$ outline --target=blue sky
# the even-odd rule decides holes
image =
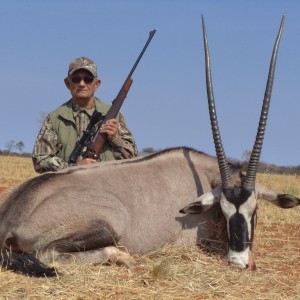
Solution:
[[[279,51],[270,111],[261,159],[266,162],[286,166],[299,165],[300,90],[300,17],[300,0],[249,1],[237,0],[218,1],[210,0],[145,0],[109,1],[97,0],[73,1],[65,0],[33,0],[27,1],[1,0],[0,7],[1,70],[0,74],[2,106],[0,112],[0,149],[4,149],[9,140],[24,141],[26,152],[31,152],[40,126],[39,121],[41,113],[49,113],[71,97],[63,82],[70,60],[80,56],[86,56],[96,61],[102,83],[96,96],[108,103],[114,99],[148,37],[149,32],[153,29],[157,31],[133,76],[133,84],[122,109],[128,125],[135,137],[139,149],[150,147],[160,149],[176,146],[188,146],[215,155],[207,108],[204,65],[204,56],[201,23],[201,14],[205,19],[211,57],[214,92],[220,128],[226,155],[240,160],[245,150],[252,148],[256,133],[272,50],[282,15],[285,14],[285,27]]]

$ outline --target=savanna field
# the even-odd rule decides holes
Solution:
[[[0,299],[274,299],[300,299],[300,207],[284,210],[260,200],[259,204],[257,229],[255,233],[254,252],[257,271],[241,271],[229,268],[224,257],[225,249],[224,244],[208,253],[197,247],[177,247],[168,245],[144,256],[135,256],[137,264],[134,268],[129,270],[123,266],[112,265],[56,266],[59,272],[55,278],[31,278],[8,271],[0,268]],[[20,157],[0,156],[0,195],[3,195],[17,184],[37,175],[33,169],[30,158]],[[258,181],[265,185],[284,193],[290,193],[300,198],[300,177],[289,175],[277,175],[264,173],[258,175]]]

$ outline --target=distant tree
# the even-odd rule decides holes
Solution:
[[[5,145],[6,151],[7,149],[8,154],[10,154],[14,148],[16,144],[17,143],[13,140],[8,141]]]
[[[148,148],[143,148],[140,154],[142,155],[140,156],[146,156],[148,155],[156,152],[160,150],[157,150],[151,147],[146,147]]]
[[[22,153],[25,146],[26,145],[22,142],[24,141],[19,141],[19,142],[15,144],[14,148],[18,150],[20,154],[21,153]]]

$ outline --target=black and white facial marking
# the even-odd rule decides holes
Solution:
[[[228,250],[228,260],[230,265],[242,269],[248,268],[251,264],[250,259],[251,253],[250,253],[254,237],[254,230],[256,223],[256,213],[257,203],[255,195],[255,192],[251,192],[240,186],[235,186],[233,187],[227,188],[222,191],[220,203],[222,211],[226,219],[227,224],[228,242],[229,249]]]

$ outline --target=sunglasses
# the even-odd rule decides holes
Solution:
[[[94,81],[94,77],[92,76],[83,76],[85,77],[73,76],[75,77],[71,77],[70,79],[72,83],[77,83],[77,84],[81,82],[83,80],[86,84],[90,84]]]

